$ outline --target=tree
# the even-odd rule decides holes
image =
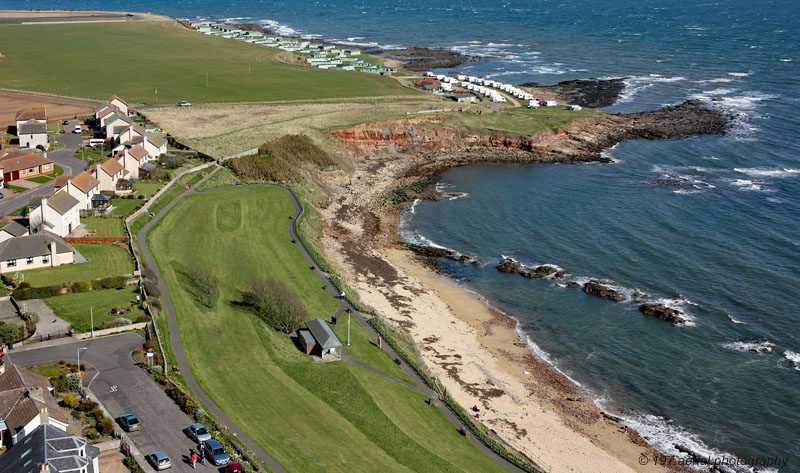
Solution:
[[[19,328],[17,324],[11,323],[2,323],[0,326],[0,337],[2,337],[5,342],[10,342],[15,341],[19,336]]]
[[[244,303],[252,307],[260,317],[276,330],[285,333],[290,333],[301,327],[304,322],[310,318],[308,310],[299,295],[282,281],[274,279],[255,278],[252,282],[248,291],[243,293]]]
[[[196,287],[198,300],[204,305],[209,308],[213,308],[217,298],[218,282],[217,278],[208,266],[197,264],[193,264],[188,269],[188,275]]]

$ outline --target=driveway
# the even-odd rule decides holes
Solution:
[[[64,129],[68,131],[63,135],[56,138],[56,141],[64,143],[66,147],[56,150],[47,153],[48,158],[52,159],[57,165],[64,169],[64,175],[77,175],[87,167],[85,161],[74,157],[75,152],[79,149],[82,143],[81,135],[73,133],[70,130],[74,129],[75,125],[81,124],[82,127],[86,127],[77,120],[70,120],[68,125],[64,125]]]
[[[26,367],[54,363],[63,360],[77,362],[77,348],[89,347],[81,353],[81,363],[86,363],[87,371],[84,382],[114,418],[126,413],[135,414],[143,424],[142,430],[127,434],[144,456],[157,450],[164,450],[173,462],[172,471],[189,473],[193,471],[190,464],[184,463],[183,458],[188,456],[190,449],[197,447],[182,431],[193,422],[163,391],[143,370],[135,365],[131,356],[132,351],[144,342],[143,338],[134,332],[119,335],[28,350],[7,352],[6,361]],[[209,464],[205,467],[198,465],[201,470],[218,471]],[[141,465],[148,472],[153,471],[149,466]]]

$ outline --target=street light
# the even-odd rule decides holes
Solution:
[[[81,373],[80,354],[81,350],[88,350],[88,347],[77,348],[78,367],[78,372],[79,376],[82,376]]]

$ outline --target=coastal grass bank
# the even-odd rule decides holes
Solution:
[[[249,102],[405,95],[417,93],[402,86],[394,79],[377,75],[327,70],[288,64],[276,60],[279,49],[195,33],[174,21],[131,21],[115,23],[47,24],[0,24],[0,83],[5,88],[99,100],[112,94],[120,95],[132,103],[171,105],[183,100],[196,103]]]

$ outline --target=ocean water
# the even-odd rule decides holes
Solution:
[[[372,0],[368,2],[239,0],[223,3],[210,0],[3,1],[0,8],[62,8],[149,11],[185,18],[227,18],[270,25],[284,33],[333,39],[360,47],[444,46],[481,59],[450,70],[517,83],[531,81],[550,83],[576,78],[628,77],[622,98],[608,112],[640,111],[693,98],[719,98],[712,104],[738,116],[728,136],[663,142],[626,142],[607,152],[617,162],[609,165],[476,165],[449,170],[441,176],[440,187],[454,198],[415,204],[403,230],[407,238],[452,248],[483,259],[481,267],[447,262],[452,275],[519,320],[521,331],[539,353],[576,381],[607,410],[620,414],[666,454],[680,454],[676,444],[702,454],[733,455],[743,458],[780,457],[789,461],[780,471],[800,472],[800,118],[800,19],[795,1],[781,0],[758,2],[688,0],[679,4],[651,1],[475,1],[444,2]],[[529,280],[495,271],[495,264],[504,254],[529,265],[551,263],[572,272],[571,280],[607,279],[629,294],[637,289],[687,312],[694,320],[682,328],[642,315],[631,301],[616,303],[591,297],[550,280]]]

